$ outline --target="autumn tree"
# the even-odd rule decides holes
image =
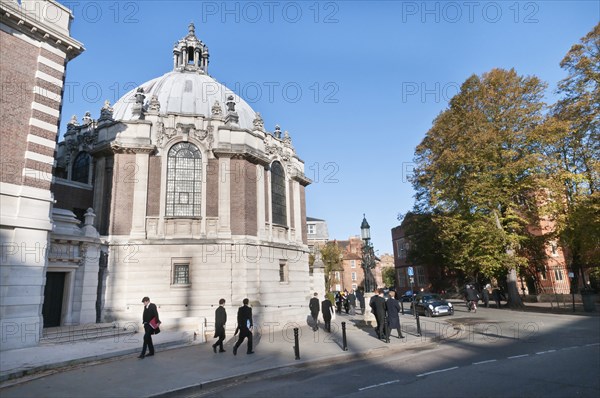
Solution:
[[[546,85],[534,76],[520,76],[513,70],[494,69],[480,76],[473,75],[463,83],[459,93],[451,99],[449,107],[435,119],[433,125],[417,148],[415,158],[416,165],[413,184],[417,193],[416,211],[437,213],[436,227],[440,230],[440,240],[450,248],[442,251],[456,267],[462,267],[467,272],[483,271],[489,277],[502,271],[506,274],[510,307],[522,307],[517,285],[517,270],[528,263],[523,250],[531,236],[527,227],[535,223],[536,191],[539,187],[537,177],[540,161],[535,132],[543,117],[544,104],[542,99]]]
[[[600,24],[598,24],[578,43],[572,46],[559,65],[568,72],[567,77],[559,82],[558,89],[561,98],[554,106],[542,129],[543,135],[539,139],[544,145],[546,164],[548,192],[552,195],[547,207],[549,213],[554,215],[557,225],[557,234],[563,246],[567,248],[568,260],[575,275],[574,286],[578,284],[577,280],[579,276],[584,277],[583,268],[594,267],[593,273],[599,274],[600,222]]]
[[[324,263],[325,285],[326,291],[329,292],[331,284],[331,274],[336,271],[343,271],[342,260],[342,250],[337,244],[337,242],[327,242],[320,250],[321,255],[321,259]]]

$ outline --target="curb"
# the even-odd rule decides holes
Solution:
[[[381,355],[385,353],[394,353],[406,350],[406,346],[382,346],[384,347],[371,348],[365,351],[360,351],[352,352],[348,351],[325,358],[320,358],[308,360],[303,360],[261,369],[253,371],[248,371],[234,375],[228,376],[165,391],[148,396],[152,398],[164,398],[171,397],[175,394],[182,394],[187,395],[196,393],[222,385],[240,380],[255,378],[283,369],[293,369],[297,370],[315,367],[320,367],[332,364],[337,364],[341,362],[362,360],[369,357]],[[438,343],[439,341],[444,340],[440,336],[432,337],[427,337],[421,336],[425,341],[414,343],[411,347],[422,347]],[[462,329],[462,325],[454,326],[455,333],[452,337],[460,333]]]
[[[99,355],[89,356],[48,364],[36,366],[25,369],[19,369],[7,372],[0,375],[0,389],[24,383],[38,378],[47,376],[72,368],[84,366],[90,366],[98,364],[110,362],[134,354],[139,353],[140,347],[126,349],[116,352],[109,352]],[[155,344],[155,348],[160,349],[174,349],[194,345],[199,343],[193,341],[175,340],[173,341]]]

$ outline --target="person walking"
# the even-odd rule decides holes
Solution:
[[[497,281],[496,278],[492,278],[491,282],[492,296],[494,300],[496,302],[496,306],[499,310],[501,307],[501,291]]]
[[[331,324],[332,314],[334,311],[333,306],[330,300],[326,297],[325,298],[321,304],[321,311],[323,316],[324,322],[324,327],[327,332],[331,332]]]
[[[160,332],[159,326],[161,322],[159,319],[157,308],[155,304],[151,303],[149,297],[146,296],[141,300],[144,305],[143,318],[144,333],[142,353],[137,358],[143,359],[148,356],[153,356],[155,352],[152,339],[152,335]],[[148,354],[146,356],[146,350],[148,350]]]
[[[214,353],[217,353],[217,347],[219,347],[219,352],[225,352],[223,346],[223,342],[225,338],[225,325],[227,321],[227,316],[226,311],[224,307],[226,301],[223,298],[219,300],[219,306],[215,312],[215,332],[214,337],[219,339],[212,346]]]
[[[313,296],[310,300],[309,302],[309,306],[310,312],[314,322],[313,327],[313,331],[317,331],[318,329],[318,317],[320,305],[317,292],[315,292]]]
[[[390,290],[388,299],[386,302],[387,328],[386,340],[388,341],[391,334],[391,329],[396,329],[398,332],[398,338],[404,338],[401,330],[401,326],[399,317],[399,313],[401,309],[399,301],[395,299],[395,291]]]
[[[354,289],[352,289],[348,296],[348,301],[350,308],[350,315],[355,315],[356,311],[356,297]]]
[[[356,292],[356,297],[359,303],[361,311],[361,315],[364,315],[365,311],[365,300],[363,291],[359,288]]]
[[[376,320],[376,331],[378,339],[382,339],[386,337],[385,329],[386,329],[385,321],[386,307],[386,303],[383,294],[384,294],[383,289],[379,288],[377,291],[377,295],[372,297],[370,304],[371,306],[372,312],[375,316]],[[388,341],[385,341],[389,343],[389,340],[385,339]]]
[[[253,338],[252,334],[253,328],[252,313],[252,309],[248,306],[249,302],[248,297],[243,300],[243,306],[239,307],[237,315],[237,320],[239,331],[239,336],[237,341],[233,348],[233,354],[237,356],[237,351],[239,347],[243,342],[245,338],[248,338],[247,347],[247,354],[254,354],[252,347]]]
[[[489,304],[491,291],[491,286],[488,282],[482,290],[482,299],[484,304],[486,308],[489,308]]]

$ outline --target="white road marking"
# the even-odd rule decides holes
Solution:
[[[521,355],[513,356],[506,358],[509,359],[513,359],[525,357],[529,356],[529,354],[525,354]]]
[[[399,380],[395,380],[391,381],[374,385],[369,386],[361,388],[359,388],[359,391],[361,391],[365,390],[382,386],[399,382]]]
[[[556,352],[557,351],[553,349],[551,350],[544,351],[538,352],[536,352],[536,355],[540,355],[548,353]]]
[[[591,346],[595,346],[600,345],[600,343],[594,343],[590,344],[586,344],[585,346],[587,347]]]
[[[492,360],[487,360],[473,363],[473,365],[478,365],[488,363],[495,362],[498,360],[494,359],[490,359]]]
[[[433,371],[417,375],[417,377],[420,377],[432,374],[449,371],[452,370],[460,368],[457,366],[449,368]]]

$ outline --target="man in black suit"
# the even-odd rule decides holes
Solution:
[[[313,332],[318,330],[318,317],[320,305],[317,292],[315,292],[313,298],[311,298],[309,302],[309,306],[310,312],[314,322],[313,328]]]
[[[377,295],[372,297],[370,303],[372,310],[372,312],[375,316],[377,324],[376,330],[378,339],[387,338],[385,317],[386,313],[386,303],[383,294],[384,294],[383,289],[377,289]],[[386,342],[390,342],[387,339]]]
[[[219,352],[226,352],[223,348],[223,342],[225,338],[225,325],[227,320],[227,316],[226,311],[224,307],[226,301],[223,298],[219,300],[219,306],[215,312],[215,332],[214,337],[218,339],[216,343],[212,345],[214,353],[218,352],[217,351],[217,347],[219,347]]]
[[[331,332],[331,322],[333,310],[333,306],[330,300],[326,297],[325,298],[321,304],[321,310],[322,312],[325,325],[325,329],[327,332]]]
[[[159,319],[157,308],[155,304],[151,303],[149,297],[144,297],[142,301],[144,305],[143,318],[143,324],[145,333],[143,339],[143,346],[142,353],[137,357],[142,359],[148,356],[154,356],[154,348],[152,340],[152,335],[160,332],[158,325],[161,323]],[[151,322],[156,325],[156,327],[151,326]],[[146,355],[147,348],[149,351],[148,355]]]
[[[243,306],[239,307],[237,315],[237,320],[239,331],[239,336],[238,340],[234,346],[233,350],[233,354],[237,356],[237,350],[242,343],[245,338],[248,337],[247,350],[247,354],[253,354],[252,345],[253,338],[252,333],[253,326],[252,315],[252,309],[248,306],[249,302],[248,298],[243,299]]]

